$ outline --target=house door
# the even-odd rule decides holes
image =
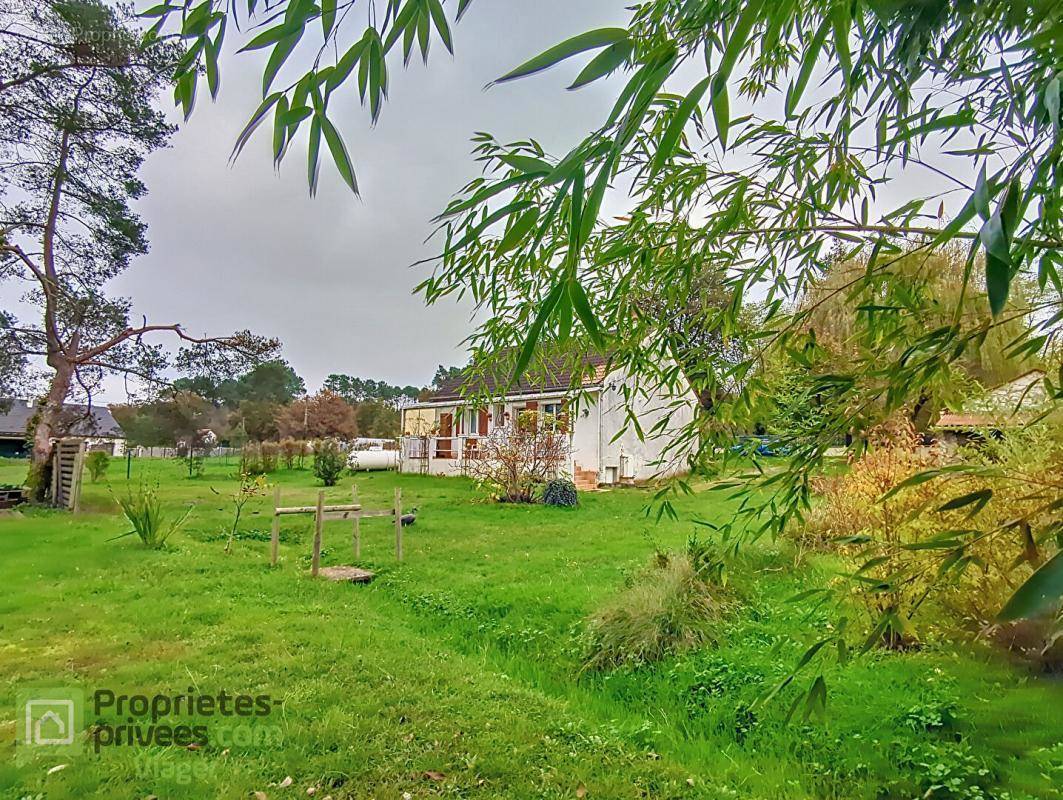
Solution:
[[[448,459],[453,458],[452,445],[453,424],[454,420],[453,413],[449,412],[440,413],[439,436],[436,441],[436,450],[435,457]]]

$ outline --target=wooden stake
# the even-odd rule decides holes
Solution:
[[[75,514],[80,511],[82,476],[84,466],[86,447],[86,443],[82,441],[74,458],[74,463],[71,484],[71,489],[70,508]]]
[[[278,561],[280,522],[280,518],[276,512],[280,504],[281,490],[279,485],[275,485],[274,490],[273,501],[274,510],[272,524],[271,541],[271,566],[276,566]]]
[[[401,488],[396,488],[395,491],[394,510],[395,524],[396,546],[396,557],[398,561],[403,561],[402,524]]]
[[[361,555],[360,520],[360,512],[355,512],[353,523],[352,538],[353,555],[355,560],[360,560]],[[358,492],[356,484],[352,484],[352,496],[353,504],[358,505],[359,503]]]
[[[320,562],[320,555],[322,540],[322,532],[324,517],[324,490],[319,490],[315,518],[315,532],[313,544],[312,565],[312,577],[317,577],[319,572]]]

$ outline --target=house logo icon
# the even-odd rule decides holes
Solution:
[[[20,714],[18,737],[19,744],[35,747],[73,747],[81,730],[83,703],[83,696],[80,690],[65,688],[53,690],[32,690],[19,693]]]
[[[31,701],[26,704],[26,726],[30,736],[31,743],[38,745],[68,745],[73,743],[74,731],[74,705],[72,700],[53,701],[43,700],[41,701]]]

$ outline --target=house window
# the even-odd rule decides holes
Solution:
[[[551,420],[551,424],[554,429],[564,432],[568,431],[568,421],[567,417],[566,404],[560,400],[542,403],[542,412],[547,418]]]

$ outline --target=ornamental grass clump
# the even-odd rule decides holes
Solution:
[[[649,566],[633,577],[624,591],[588,618],[585,633],[583,671],[597,671],[625,667],[637,667],[658,662],[667,657],[713,641],[713,629],[721,614],[723,603],[722,563],[704,543],[693,538],[685,551],[679,554],[658,552]]]
[[[181,515],[172,518],[163,513],[157,486],[141,487],[135,492],[130,488],[124,497],[115,498],[133,529],[115,538],[136,535],[147,548],[162,549],[170,537],[183,526],[194,507],[190,506]]]

